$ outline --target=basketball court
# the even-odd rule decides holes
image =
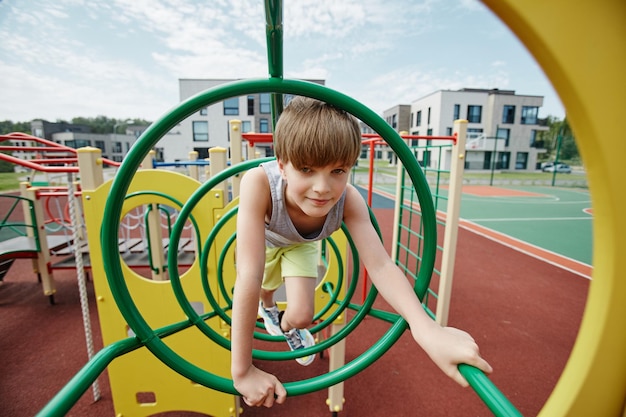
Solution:
[[[463,185],[460,215],[460,226],[491,239],[587,278],[591,278],[592,250],[592,230],[593,214],[589,191],[577,188],[566,188],[543,186],[509,186],[505,187],[482,185]],[[376,186],[375,192],[381,199],[373,199],[374,207],[389,207],[393,202],[395,190],[394,186]],[[438,211],[446,212],[446,199],[439,199],[437,207]],[[446,189],[440,186],[439,195],[446,196]]]

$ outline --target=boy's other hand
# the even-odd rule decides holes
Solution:
[[[462,330],[450,327],[439,327],[440,330],[431,335],[428,340],[422,343],[423,348],[437,366],[447,375],[463,387],[470,386],[467,381],[458,370],[458,365],[462,363],[473,366],[488,374],[493,371],[491,365],[484,359],[480,355],[478,346],[470,334]]]
[[[286,390],[280,382],[275,376],[260,370],[254,366],[250,366],[245,374],[238,377],[233,377],[234,387],[241,395],[245,403],[250,406],[259,406],[272,407],[275,403],[282,404],[286,399]]]

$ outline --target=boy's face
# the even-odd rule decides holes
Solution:
[[[280,171],[287,184],[285,195],[288,207],[296,206],[306,215],[312,217],[324,217],[338,201],[346,188],[351,167],[339,163],[320,167],[306,167],[297,168],[289,162],[284,163],[278,159]]]

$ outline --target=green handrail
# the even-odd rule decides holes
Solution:
[[[522,417],[522,415],[506,397],[484,373],[478,369],[472,366],[461,363],[458,367],[460,372],[465,378],[476,393],[495,416],[500,417]]]

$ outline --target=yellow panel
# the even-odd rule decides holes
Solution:
[[[211,390],[187,380],[170,369],[144,348],[130,353],[113,361],[108,370],[116,415],[131,416],[145,416],[173,410],[186,410],[222,417],[238,415],[238,400],[234,396]],[[101,257],[100,228],[104,209],[111,183],[107,182],[95,191],[83,191],[84,211],[88,233],[92,271],[102,334],[105,345],[129,337],[129,330],[117,307],[109,288]],[[178,304],[168,281],[156,281],[144,278],[134,272],[123,263],[122,267],[125,280],[135,303],[144,318],[153,329],[186,319],[185,315]],[[193,364],[221,376],[230,377],[230,353],[214,343],[194,327],[164,339],[165,343],[174,351]],[[170,196],[183,204],[200,185],[197,181],[173,172],[153,170],[138,171],[129,189],[129,194],[139,190],[160,192]],[[210,192],[198,204],[192,213],[198,223],[201,243],[213,226],[213,211],[223,207],[223,196],[221,192]],[[195,262],[181,277],[181,283],[190,302],[195,303],[205,311],[209,311],[210,307],[203,292],[199,276],[198,256]],[[135,206],[156,202],[175,207],[174,203],[157,196],[138,196],[125,202],[121,217]],[[215,255],[209,258],[209,269],[214,271]],[[219,329],[219,320],[212,320],[208,323],[215,329]]]
[[[236,277],[235,248],[235,242],[232,242],[226,254],[222,266],[222,278],[224,287],[228,295],[229,300],[225,300],[219,287],[216,279],[215,281],[215,287],[213,292],[220,306],[226,306],[232,299],[232,295]],[[230,237],[236,233],[236,215],[229,219],[219,232],[215,240],[214,246],[211,250],[211,254],[215,257],[215,269],[217,265],[221,251],[226,248],[226,245]],[[237,198],[232,201],[222,210],[218,209],[214,210],[214,222],[217,223],[222,217],[225,214],[238,205],[239,199]],[[230,333],[230,326],[222,320],[220,323],[222,332]],[[217,274],[216,270],[209,269],[209,274]]]
[[[326,283],[331,283],[333,288],[337,288],[339,275],[339,267],[337,257],[329,244],[326,244],[326,250],[327,262],[325,275],[316,289],[315,298],[315,310],[319,311],[327,305],[330,300],[331,296],[322,290],[322,285]],[[338,248],[339,255],[342,259],[344,276],[342,285],[337,300],[341,300],[345,297],[346,289],[349,284],[351,276],[351,270],[348,270],[347,253],[347,239],[343,231],[338,230],[331,236]],[[345,323],[345,312],[337,317],[335,324],[341,324]],[[331,308],[321,319],[325,319],[338,309],[336,306]]]
[[[626,65],[626,2],[622,0],[575,1],[567,0],[483,0],[486,4],[507,24],[533,54],[553,84],[567,110],[568,119],[574,130],[588,175],[594,211],[594,271],[586,308],[579,334],[569,361],[554,391],[540,414],[545,417],[572,416],[617,416],[623,414],[626,389],[626,278],[626,217],[622,214],[626,205],[625,167],[626,144],[618,123],[626,113],[626,83],[624,76]]]

